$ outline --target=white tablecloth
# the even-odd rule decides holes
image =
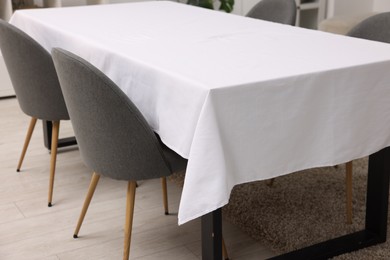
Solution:
[[[12,18],[12,23],[33,37],[49,51],[54,47],[62,47],[88,60],[111,78],[137,105],[151,126],[168,146],[189,160],[179,211],[179,225],[227,204],[233,186],[240,183],[270,178],[312,167],[334,165],[368,155],[390,145],[390,45],[251,19],[170,2],[148,2],[55,9],[17,11]]]

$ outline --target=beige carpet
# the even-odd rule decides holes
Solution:
[[[353,188],[353,225],[345,224],[345,181],[344,164],[337,168],[331,167],[312,169],[276,178],[272,187],[267,186],[264,181],[255,182],[236,186],[232,192],[229,204],[222,209],[224,218],[239,227],[256,240],[280,253],[287,252],[355,231],[363,229],[364,228],[366,180],[367,176],[367,158],[354,161]],[[383,244],[358,251],[353,253],[340,256],[334,259],[390,259],[390,244],[388,242]],[[180,183],[181,176],[177,175],[170,179]]]

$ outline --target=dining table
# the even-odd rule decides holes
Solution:
[[[390,45],[382,43],[269,22],[168,1],[143,2],[28,10],[17,10],[9,22],[28,34],[49,52],[57,47],[73,52],[94,65],[116,83],[140,110],[153,130],[159,135],[164,144],[188,160],[178,215],[179,225],[200,217],[202,233],[202,259],[221,259],[221,208],[229,202],[230,193],[235,185],[278,177],[309,168],[337,165],[369,155],[367,194],[366,223],[363,230],[276,257],[274,259],[324,259],[386,241],[390,161]]]

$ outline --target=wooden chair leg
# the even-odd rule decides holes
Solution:
[[[27,149],[29,145],[29,143],[37,121],[37,118],[32,117],[30,121],[29,127],[27,133],[24,144],[23,148],[18,164],[17,168],[17,172],[19,172],[23,162]]]
[[[126,216],[124,234],[124,247],[123,260],[127,260],[129,259],[130,251],[131,237],[133,220],[134,206],[135,201],[136,183],[135,181],[129,181],[128,184],[127,196],[126,211]]]
[[[267,186],[272,187],[274,182],[275,178],[273,178],[266,181]]]
[[[163,195],[163,203],[164,205],[165,215],[169,215],[168,202],[167,188],[167,184],[166,177],[162,177],[161,180]]]
[[[50,172],[49,192],[48,195],[48,207],[51,207],[52,205],[53,190],[55,173],[56,164],[57,152],[58,141],[60,122],[58,121],[53,121],[52,124],[52,134],[51,153]]]
[[[76,238],[78,237],[78,234],[82,224],[87,211],[90,204],[92,198],[94,194],[95,190],[101,176],[94,172],[90,183],[87,195],[85,199],[83,207],[77,224],[73,237]]]
[[[222,255],[224,260],[229,260],[229,258],[227,250],[224,239],[222,237]]]
[[[347,218],[347,222],[348,224],[352,224],[352,172],[353,170],[352,161],[346,163],[346,204]]]

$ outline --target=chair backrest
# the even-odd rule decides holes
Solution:
[[[386,13],[381,13],[370,17],[364,20],[357,25],[349,31],[347,35],[352,37],[361,38],[369,40],[378,41],[388,43],[390,43],[390,12],[384,12]]]
[[[82,157],[86,165],[99,174],[112,178],[122,180],[137,180],[155,178],[170,175],[171,171],[169,164],[163,154],[162,149],[155,135],[141,113],[123,91],[105,75],[85,60],[67,51],[56,48],[51,52],[62,90]]]
[[[58,80],[51,56],[44,48],[24,32],[7,22],[0,20],[0,46],[8,72],[20,106],[23,112],[30,116],[50,121],[65,120],[69,118]]]
[[[258,3],[248,12],[247,17],[249,17],[264,20],[278,23],[291,25],[295,25],[297,8],[296,5],[295,0],[263,0]]]

